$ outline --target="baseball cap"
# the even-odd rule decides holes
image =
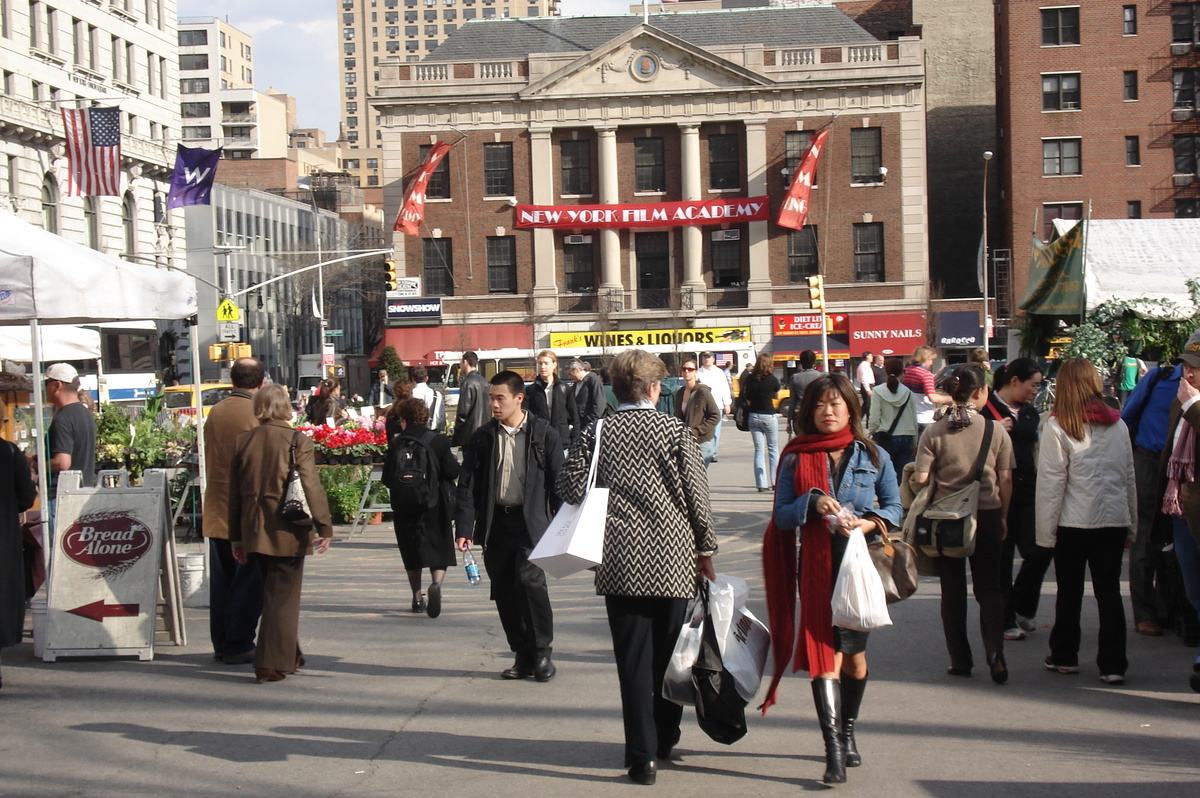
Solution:
[[[700,357],[702,358],[709,357],[714,357],[713,353],[710,351],[704,351],[700,353]]]
[[[66,383],[71,383],[78,379],[78,371],[72,366],[66,363],[56,363],[49,366],[45,371],[44,378],[48,380],[53,380]]]
[[[1200,330],[1196,330],[1188,340],[1184,347],[1183,352],[1173,361],[1176,363],[1184,363],[1195,368],[1200,368]]]

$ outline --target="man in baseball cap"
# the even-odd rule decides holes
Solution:
[[[1188,340],[1184,347],[1183,351],[1173,362],[1177,364],[1184,363],[1194,368],[1200,368],[1200,330],[1196,330]]]
[[[55,414],[49,429],[50,479],[50,494],[52,499],[56,494],[58,472],[70,470],[82,471],[82,486],[91,487],[94,481],[96,428],[93,415],[79,400],[80,383],[77,369],[66,363],[55,363],[46,368],[44,376],[47,400],[55,407]]]

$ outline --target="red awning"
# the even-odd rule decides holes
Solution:
[[[382,342],[368,360],[372,367],[377,366],[380,353],[388,345],[393,346],[406,366],[427,365],[438,365],[442,363],[437,353],[443,351],[487,350],[507,348],[533,348],[533,330],[530,325],[514,324],[487,325],[386,328]]]
[[[912,354],[917,347],[928,344],[926,312],[893,312],[889,313],[851,313],[849,328],[850,335],[849,344],[852,356],[857,357],[864,351],[891,356],[906,356]]]

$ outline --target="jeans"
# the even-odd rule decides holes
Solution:
[[[1120,578],[1127,530],[1123,528],[1084,529],[1059,527],[1054,552],[1057,587],[1055,620],[1049,642],[1052,662],[1059,666],[1079,665],[1080,629],[1080,615],[1084,591],[1085,568],[1091,572],[1092,589],[1097,603],[1099,622],[1097,665],[1101,674],[1124,675],[1128,665],[1126,654],[1126,629],[1124,607],[1120,592]]]
[[[892,435],[888,452],[894,468],[898,485],[901,481],[904,467],[915,458],[915,449],[916,437],[907,435]]]
[[[1192,536],[1186,518],[1174,516],[1172,518],[1175,544],[1174,548],[1184,583],[1186,595],[1199,616],[1200,614],[1200,545]],[[1196,655],[1195,663],[1200,665],[1200,650]]]
[[[709,466],[716,455],[717,445],[715,438],[706,441],[700,442],[699,446],[705,467]]]
[[[713,430],[713,437],[711,441],[712,447],[712,454],[710,460],[716,458],[718,448],[725,416],[724,417],[723,408],[718,405],[718,410],[722,411],[719,419]]]
[[[761,489],[773,487],[778,465],[778,427],[777,416],[773,414],[750,413],[747,418],[755,450],[755,463],[754,470],[756,487]]]

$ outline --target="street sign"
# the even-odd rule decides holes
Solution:
[[[335,354],[331,353],[324,353],[322,356],[322,366],[330,366],[334,365],[335,359]]]
[[[340,329],[327,329],[324,334],[328,337],[344,337],[344,330]]]
[[[219,322],[235,322],[240,321],[240,311],[231,299],[226,298],[221,302],[216,311],[216,320]]]
[[[240,337],[240,324],[236,322],[218,322],[218,341],[223,342],[238,342]]]

